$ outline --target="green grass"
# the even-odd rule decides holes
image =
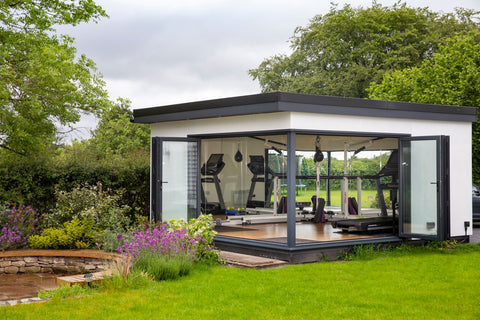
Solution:
[[[377,192],[376,190],[362,190],[362,202],[361,204],[362,208],[370,208],[373,201],[375,200]],[[308,189],[305,196],[305,192],[299,189],[296,197],[297,201],[311,201],[311,197],[316,194],[316,190],[312,190]],[[331,206],[341,206],[341,190],[331,190]],[[349,197],[353,197],[357,198],[357,191],[350,189],[349,192]],[[320,197],[326,199],[326,191],[321,189],[320,193]]]
[[[45,303],[0,308],[0,319],[245,319],[480,319],[480,246],[467,245],[455,249],[409,248],[405,247],[386,253],[378,253],[368,248],[369,260],[357,260],[349,262],[333,262],[298,265],[266,270],[240,269],[221,266],[194,270],[191,274],[174,281],[151,282],[147,285],[136,289],[126,289],[77,298],[52,301]]]

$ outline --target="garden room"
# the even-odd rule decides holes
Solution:
[[[269,93],[211,100],[134,110],[134,122],[151,124],[151,219],[158,221],[194,218],[201,214],[213,214],[216,232],[215,243],[220,249],[278,258],[293,262],[319,261],[326,255],[334,258],[343,249],[360,244],[385,244],[417,239],[433,240],[462,239],[471,235],[471,124],[477,118],[476,108],[445,106],[274,92]]]

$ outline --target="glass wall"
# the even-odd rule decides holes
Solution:
[[[201,145],[202,179],[202,212],[213,214],[217,222],[217,231],[224,236],[252,239],[264,242],[287,245],[287,206],[289,201],[295,201],[295,224],[294,229],[296,246],[321,241],[332,241],[367,237],[372,236],[358,233],[345,233],[340,229],[333,228],[331,222],[339,219],[382,214],[381,202],[385,203],[385,214],[392,214],[392,200],[395,201],[397,193],[392,183],[398,170],[393,166],[393,174],[386,172],[380,179],[379,174],[392,159],[397,159],[398,138],[390,138],[316,135],[310,134],[295,134],[295,179],[294,194],[288,194],[287,185],[288,157],[287,135],[263,135],[202,139]],[[377,179],[382,186],[390,182],[394,192],[377,185]],[[356,212],[351,211],[352,204],[356,204]],[[379,199],[378,192],[385,198]]]

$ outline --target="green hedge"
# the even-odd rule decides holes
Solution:
[[[87,184],[94,185],[101,181],[103,188],[121,192],[120,205],[127,205],[132,208],[129,214],[132,219],[137,213],[148,217],[149,207],[149,159],[141,159],[112,163],[91,161],[63,162],[51,158],[31,157],[5,157],[0,159],[0,203],[16,203],[28,205],[45,212],[55,207],[56,200],[55,193],[55,187],[64,191],[70,191],[75,187]]]

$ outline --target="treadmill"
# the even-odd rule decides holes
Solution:
[[[265,158],[261,155],[250,155],[250,161],[247,165],[248,168],[253,175],[249,192],[246,206],[247,208],[264,207],[270,207],[270,200],[263,201],[257,200],[252,200],[255,196],[255,187],[257,182],[264,182],[266,186],[265,193],[266,198],[272,193],[273,187],[273,181],[271,177],[273,176],[273,172],[270,168],[265,166]]]
[[[223,161],[223,154],[211,154],[207,162],[202,166],[201,171],[202,176],[201,183],[201,193],[202,209],[205,214],[221,215],[225,214],[226,207],[225,206],[223,195],[220,185],[220,181],[218,176],[226,164]],[[214,183],[218,199],[218,202],[208,202],[206,198],[203,186],[203,183]]]

